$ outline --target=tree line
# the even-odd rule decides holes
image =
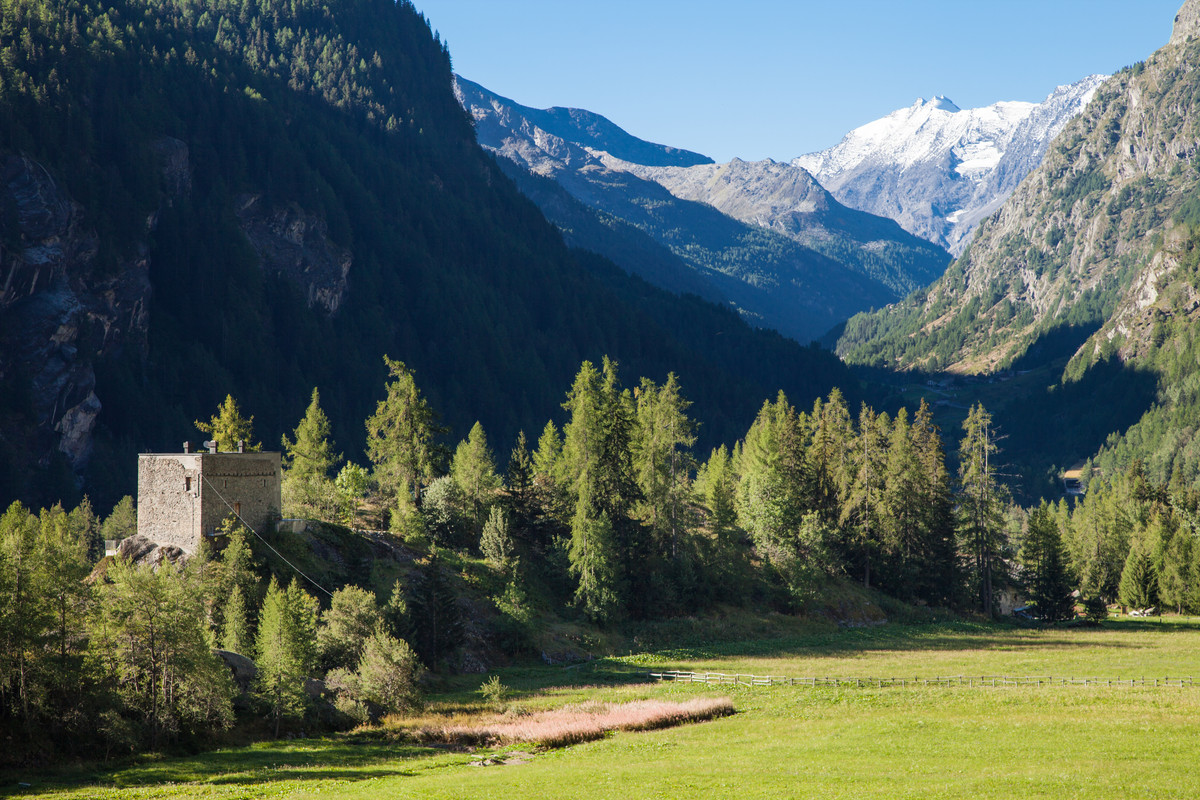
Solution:
[[[104,756],[211,740],[238,724],[275,736],[285,727],[348,725],[419,706],[422,673],[446,671],[463,642],[464,608],[446,558],[488,571],[491,637],[509,654],[531,653],[540,618],[574,617],[603,626],[702,611],[718,604],[741,604],[792,612],[816,607],[837,583],[855,582],[910,603],[995,614],[1002,591],[1013,588],[1031,602],[1030,613],[1051,621],[1075,614],[1074,587],[1094,608],[1108,602],[1191,610],[1200,605],[1200,548],[1193,547],[1197,498],[1171,495],[1136,467],[1078,501],[1024,510],[1012,504],[998,475],[996,430],[985,408],[974,406],[963,426],[953,473],[928,405],[889,416],[863,404],[854,416],[837,390],[800,411],[782,394],[764,403],[743,438],[696,455],[696,426],[678,378],[624,387],[615,361],[583,362],[563,400],[561,417],[547,421],[535,442],[521,432],[502,470],[479,423],[453,448],[407,365],[386,357],[389,381],[365,427],[368,466],[347,462],[337,450],[317,389],[292,435],[283,437],[283,513],[356,529],[381,528],[417,556],[417,569],[388,587],[353,579],[333,592],[266,563],[251,534],[229,519],[217,541],[177,564],[103,558],[103,539],[127,537],[137,530],[131,499],[125,497],[103,520],[86,501],[69,513],[59,506],[36,513],[15,502],[0,519],[0,725],[47,752]],[[253,438],[253,422],[229,396],[210,420],[195,423],[225,451]],[[253,660],[254,679],[239,676],[239,656]]]

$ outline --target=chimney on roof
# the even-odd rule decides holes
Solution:
[[[204,441],[204,445],[207,449],[209,453],[218,453],[218,445],[216,440]]]
[[[237,453],[245,453],[245,444],[244,440],[238,440],[237,445]]]
[[[183,453],[188,455],[191,451],[191,447],[189,441],[185,441],[183,444]]]

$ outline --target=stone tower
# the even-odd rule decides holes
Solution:
[[[281,506],[281,461],[279,452],[217,452],[214,445],[208,452],[191,452],[186,443],[182,454],[141,454],[138,463],[138,533],[161,545],[174,545],[189,553],[196,553],[204,536],[212,536],[226,517],[235,514],[248,526],[261,534],[279,514]]]

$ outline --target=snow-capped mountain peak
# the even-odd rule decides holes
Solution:
[[[1080,112],[1107,76],[1093,75],[1068,86],[1060,86],[1040,103],[1006,101],[979,108],[961,109],[945,96],[923,99],[851,131],[835,147],[795,158],[791,163],[809,170],[842,204],[896,219],[905,229],[959,253],[977,223],[1000,204],[1026,173],[1038,165],[1047,146],[1066,122]]]

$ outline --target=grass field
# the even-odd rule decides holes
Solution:
[[[525,744],[508,747],[508,762],[479,767],[482,755],[504,762],[505,752],[490,749],[464,753],[389,742],[367,733],[323,740],[270,743],[185,758],[153,759],[117,768],[61,770],[49,775],[0,776],[0,796],[260,798],[289,796],[348,798],[1178,798],[1200,796],[1200,688],[1108,688],[1108,687],[955,688],[705,687],[637,682],[637,674],[653,667],[794,676],[931,677],[958,674],[1126,677],[1200,675],[1200,619],[1113,620],[1100,629],[1049,629],[1049,631],[962,622],[835,631],[823,629],[785,639],[707,645],[631,655],[565,671],[562,667],[523,667],[500,674],[514,691],[514,702],[534,710],[573,702],[729,696],[739,713],[714,721],[641,733],[617,733],[596,742],[541,753]],[[464,677],[431,704],[431,713],[470,713],[481,677]]]

